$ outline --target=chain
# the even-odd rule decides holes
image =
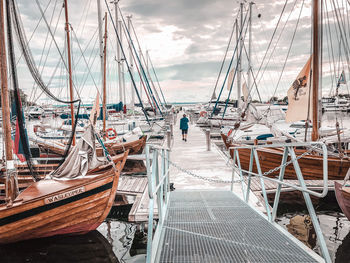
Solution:
[[[293,163],[294,160],[291,158],[292,159],[287,162],[266,172],[263,173],[262,176],[266,176],[279,170],[284,167],[288,166],[289,164]],[[312,147],[307,151],[300,155],[295,158],[295,162],[296,161],[304,157],[305,156],[310,154],[313,150],[317,148],[318,147],[314,146]]]
[[[194,173],[179,166],[173,162],[168,159],[168,158],[164,156],[165,159],[174,167],[180,171],[185,173],[193,177],[210,182],[221,183],[232,183],[232,180],[225,180],[210,178],[198,175]],[[160,153],[157,154],[160,155]]]
[[[210,182],[219,183],[232,183],[232,180],[226,180],[210,178],[198,175],[194,173],[179,166],[173,162],[168,159],[168,158],[164,156],[165,159],[174,167],[180,171],[189,175],[196,178]],[[262,176],[266,176],[279,170],[287,166],[292,163],[293,163],[294,159],[292,159],[287,162],[268,171],[263,173]],[[295,160],[298,160],[309,154],[315,149],[318,147],[314,146],[307,151],[300,155],[295,158]],[[234,165],[233,167],[236,171],[238,170]],[[161,156],[159,152],[158,154],[160,156]]]

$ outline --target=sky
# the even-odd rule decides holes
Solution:
[[[175,1],[153,0],[120,0],[119,5],[124,16],[130,15],[143,53],[147,50],[151,58],[166,100],[170,102],[205,102],[211,98],[235,20],[238,16],[240,1],[234,0],[179,0]],[[311,0],[259,0],[252,7],[252,52],[251,61],[261,99],[265,101],[274,96],[283,98],[291,84],[310,56],[311,44]],[[65,46],[64,15],[61,0],[17,0],[23,24],[34,59],[42,74],[44,80],[55,94],[61,98],[68,98],[68,89],[66,68],[60,57],[66,57]],[[101,88],[101,81],[98,32],[97,0],[68,0],[68,14],[71,28],[73,67],[73,77],[76,91],[86,104],[92,102],[96,95],[96,90]],[[328,15],[324,14],[323,78],[322,93],[327,96],[334,87],[337,78],[343,69],[350,80],[349,69],[344,50],[340,42],[332,0],[324,8]],[[119,102],[116,54],[117,41],[111,18],[107,16],[107,74],[108,102]],[[52,100],[48,99],[36,88],[23,60],[17,51],[18,67],[21,88],[28,94],[30,99],[42,103],[53,104]],[[222,89],[227,67],[235,49],[236,41],[234,37],[229,48],[223,70],[218,82],[216,96],[223,89],[221,99],[227,99],[229,91],[226,86]],[[344,0],[336,0],[339,7],[339,15],[348,14],[349,4]],[[247,80],[247,57],[243,49],[242,56],[242,71],[243,83]],[[131,100],[131,84],[129,75],[125,70],[126,92],[127,103]],[[39,8],[45,12],[45,18],[52,31],[61,55],[53,42]],[[267,48],[283,9],[283,14],[269,49]],[[348,16],[341,16],[344,23],[345,32],[349,32]],[[229,98],[237,99],[236,83]],[[130,62],[124,34],[123,44],[128,62]],[[107,10],[105,1],[101,0],[102,16]],[[248,48],[248,33],[244,33],[244,45]],[[248,3],[244,3],[243,19],[248,11]],[[252,93],[254,99],[260,99],[254,86]],[[341,87],[341,92],[348,93],[348,84]],[[114,17],[114,5],[107,1],[112,14]],[[140,88],[139,77],[135,73],[135,79],[138,89]],[[261,62],[266,53],[265,62],[258,73]],[[138,51],[137,40],[133,34],[133,41]],[[147,100],[143,92],[142,99]],[[232,65],[236,65],[235,58]]]

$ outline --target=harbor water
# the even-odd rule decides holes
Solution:
[[[115,262],[134,263],[145,262],[146,256],[146,248],[147,232],[142,225],[132,224],[125,221],[125,218],[120,218],[114,210],[119,208],[114,208],[104,223],[96,230],[85,235],[75,236],[61,236],[27,241],[6,245],[0,246],[0,254],[1,262],[99,262]],[[350,223],[341,211],[335,199],[334,194],[330,193],[330,197],[320,201],[315,207],[326,241],[331,257],[334,262],[350,262],[350,256],[348,252],[350,249]],[[316,240],[316,236],[309,218],[308,219],[306,207],[301,202],[298,204],[281,204],[279,207],[277,222],[304,243],[318,253],[320,253],[319,247]],[[336,119],[334,114],[323,114],[323,121],[324,125],[331,126],[335,124]],[[341,125],[350,128],[350,115],[343,113],[337,116],[341,120]]]

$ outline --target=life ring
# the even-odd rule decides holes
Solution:
[[[233,129],[230,129],[228,132],[227,136],[229,137],[232,133]]]
[[[117,137],[117,133],[114,128],[108,128],[106,131],[106,137],[111,140],[115,139]]]
[[[200,114],[201,117],[206,117],[207,116],[207,112],[205,111],[201,111]]]

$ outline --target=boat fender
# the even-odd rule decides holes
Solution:
[[[117,133],[114,128],[108,128],[106,131],[106,137],[111,140],[115,139],[117,137]]]
[[[207,112],[205,111],[201,111],[200,114],[201,117],[206,117],[207,116]]]

